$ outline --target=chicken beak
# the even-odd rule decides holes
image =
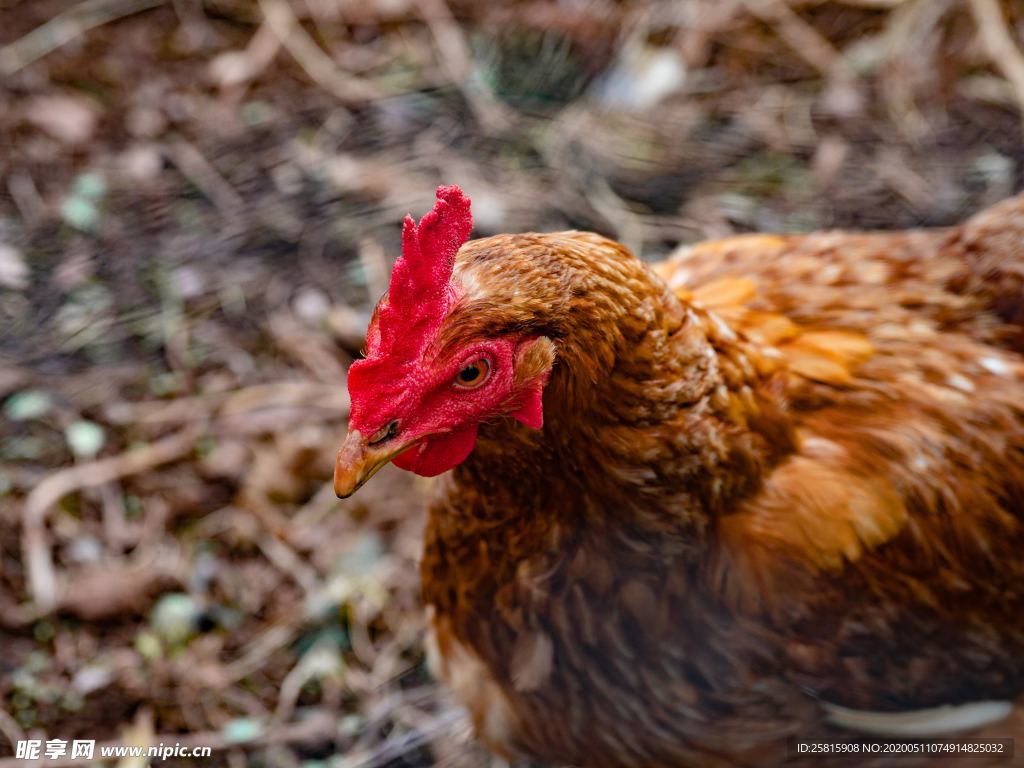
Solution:
[[[407,448],[411,446],[413,441],[396,446],[392,440],[385,445],[377,446],[369,445],[363,435],[357,430],[349,430],[347,437],[337,454],[334,475],[334,488],[338,498],[346,498],[352,495],[382,467]]]

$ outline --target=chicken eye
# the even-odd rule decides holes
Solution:
[[[456,387],[464,389],[473,389],[483,384],[489,377],[491,370],[491,365],[488,359],[482,357],[470,363],[460,370],[456,376],[454,382]]]

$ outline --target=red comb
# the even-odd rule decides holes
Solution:
[[[352,423],[362,429],[379,417],[378,411],[403,395],[400,391],[384,396],[391,387],[407,388],[408,382],[393,366],[401,368],[415,363],[422,352],[435,336],[457,297],[450,280],[456,254],[468,238],[472,227],[470,201],[456,185],[437,188],[437,204],[416,224],[410,216],[405,219],[403,234],[403,254],[395,261],[388,293],[379,306],[376,318],[368,330],[365,359],[353,362],[349,372],[349,389],[353,404]]]
[[[380,307],[375,337],[368,339],[368,358],[391,352],[399,340],[420,349],[448,312],[454,298],[449,284],[455,257],[459,249],[468,239],[472,226],[470,202],[458,186],[441,186],[436,190],[437,204],[416,224],[410,216],[405,217],[403,232],[403,252],[394,265],[387,297]]]
[[[436,192],[437,202],[432,210],[424,216],[417,225],[409,215],[405,217],[403,232],[403,254],[394,265],[389,292],[389,304],[397,309],[409,310],[416,306],[422,306],[424,298],[430,298],[445,289],[451,276],[455,256],[461,245],[467,241],[472,227],[470,203],[458,186],[440,186]]]

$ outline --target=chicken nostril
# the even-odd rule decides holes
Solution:
[[[367,442],[368,445],[374,445],[385,441],[394,438],[397,434],[399,426],[399,420],[395,419],[384,427],[376,432]]]

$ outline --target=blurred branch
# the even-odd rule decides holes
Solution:
[[[82,34],[92,29],[130,15],[162,5],[167,0],[85,0],[33,30],[18,40],[0,49],[0,76],[10,76]]]
[[[260,417],[269,413],[286,413],[289,426],[310,421],[322,421],[325,411],[337,418],[343,418],[348,412],[347,395],[335,380],[327,384],[304,380],[293,380],[257,384],[224,392],[217,392],[165,401],[161,400],[113,403],[104,408],[104,418],[116,425],[153,425],[202,421],[218,416],[217,431],[221,432],[246,434],[262,431],[272,431]]]
[[[404,757],[420,748],[441,733],[450,732],[465,721],[465,715],[457,709],[450,709],[430,718],[414,730],[397,732],[365,752],[347,755],[340,764],[343,768],[376,768],[398,762]]]
[[[245,201],[193,144],[180,136],[169,143],[168,156],[178,168],[218,209],[225,221],[239,223],[238,219],[244,216]]]
[[[935,56],[939,55],[935,45],[942,37],[942,24],[955,0],[911,0],[890,14],[882,35],[881,58],[876,66],[884,66],[885,75],[877,80],[886,108],[893,122],[910,142],[921,141],[934,131],[935,125],[934,114],[928,116],[918,102],[921,95],[921,85],[932,75]]]
[[[971,9],[978,27],[981,42],[994,67],[998,69],[1011,84],[1014,89],[1022,119],[1024,121],[1024,57],[1014,41],[997,0],[969,0]]]
[[[279,570],[290,576],[307,594],[311,594],[317,590],[323,580],[317,570],[309,565],[286,543],[272,534],[258,538],[257,544],[268,560]]]
[[[222,88],[246,84],[260,76],[275,59],[282,45],[281,41],[265,19],[242,51],[228,51],[214,58],[210,63],[210,73]]]
[[[38,610],[44,613],[54,609],[60,602],[60,589],[46,530],[46,517],[50,509],[66,495],[88,487],[94,487],[180,459],[193,451],[195,441],[203,431],[198,426],[189,426],[167,437],[145,446],[119,455],[59,470],[42,481],[27,497],[22,513],[23,531],[22,545],[24,562],[28,572],[28,591]]]
[[[472,55],[464,33],[451,11],[445,0],[416,0],[416,4],[435,41],[435,47],[451,80],[462,92],[474,113],[484,126],[492,130],[506,128],[514,121],[514,115],[482,88],[474,79]]]
[[[310,78],[347,104],[380,99],[386,95],[371,83],[342,70],[308,35],[285,0],[258,0],[268,25],[295,60]]]
[[[16,747],[17,742],[24,739],[25,735],[24,731],[15,718],[2,709],[0,709],[0,731],[9,742],[12,749]]]
[[[159,547],[154,549],[136,551],[130,559],[110,561],[76,570],[59,597],[58,609],[87,621],[97,621],[111,619],[124,614],[134,614],[145,609],[153,595],[170,586],[183,583],[183,577],[189,567],[176,549],[169,547]]]
[[[276,312],[269,317],[269,327],[273,340],[282,353],[303,365],[312,375],[326,384],[335,386],[346,379],[346,367],[340,362],[338,351],[325,334],[313,331],[300,323],[290,312]]]
[[[277,623],[272,625],[257,636],[236,659],[224,666],[224,679],[229,683],[237,682],[261,668],[269,657],[292,643],[304,618],[302,611],[296,611],[289,622],[286,618],[278,617]]]
[[[442,56],[450,77],[457,81],[462,81],[469,77],[472,71],[472,59],[469,46],[462,31],[444,0],[417,0],[417,5],[426,23],[436,40],[438,51]]]
[[[856,74],[842,52],[799,15],[783,0],[742,0],[750,12],[767,23],[774,25],[779,35],[791,48],[797,54],[825,77],[829,77],[838,75],[848,80],[856,79]]]

